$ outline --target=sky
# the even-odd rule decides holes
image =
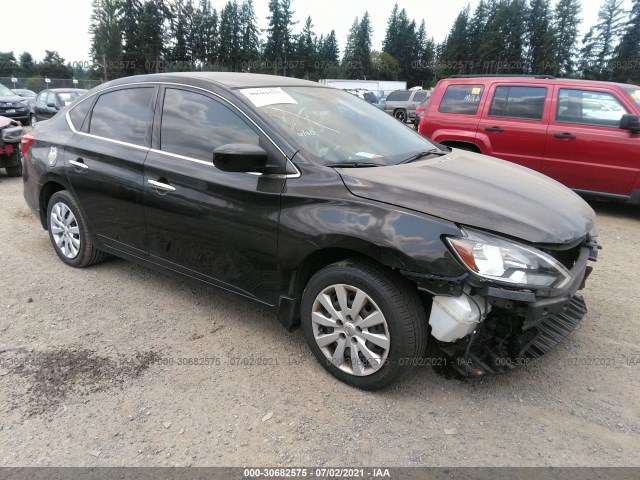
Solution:
[[[16,8],[21,12],[31,12],[28,22],[5,22],[0,33],[0,52],[13,51],[17,59],[20,53],[28,50],[38,62],[43,59],[45,50],[56,50],[68,63],[89,61],[90,38],[89,29],[91,10],[91,0],[77,0],[55,3],[50,0],[22,0]],[[326,34],[335,29],[340,48],[344,49],[348,32],[356,16],[361,18],[365,11],[369,11],[373,27],[372,45],[374,50],[381,50],[388,20],[395,1],[391,0],[293,0],[292,5],[298,24],[293,27],[294,34],[301,31],[308,15],[312,17],[316,35]],[[472,13],[479,0],[396,0],[400,8],[405,8],[410,18],[415,20],[418,26],[424,18],[428,34],[440,43],[449,31],[457,14],[469,3]],[[599,7],[604,0],[582,0],[582,35],[596,22]],[[265,29],[268,24],[268,0],[254,0],[259,27]],[[227,0],[211,0],[214,8],[220,10]],[[31,34],[25,34],[26,24]],[[2,7],[6,13],[9,4]],[[624,0],[628,5],[630,0]]]

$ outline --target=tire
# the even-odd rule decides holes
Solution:
[[[398,109],[394,111],[394,118],[395,118],[403,123],[406,123],[407,118],[407,114],[406,110],[402,109]]]
[[[50,198],[47,209],[47,229],[49,233],[50,239],[56,253],[63,262],[72,267],[83,268],[100,262],[106,257],[105,253],[97,249],[87,229],[85,221],[75,199],[65,190],[56,193]]]
[[[426,314],[415,289],[383,267],[372,263],[350,260],[346,260],[328,266],[320,270],[310,279],[303,293],[301,310],[302,326],[305,338],[314,355],[327,371],[343,382],[364,390],[375,390],[391,385],[418,363],[425,350],[427,337]],[[351,310],[357,302],[356,310]]]

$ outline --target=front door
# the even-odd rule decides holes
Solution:
[[[211,94],[187,88],[171,87],[161,93],[154,129],[153,148],[146,159],[144,171],[144,194],[151,260],[163,266],[200,279],[243,295],[272,304],[277,302],[277,245],[280,199],[285,180],[282,176],[222,172],[213,165],[213,150],[219,146],[232,143],[259,144],[268,150],[264,137],[225,102]]]

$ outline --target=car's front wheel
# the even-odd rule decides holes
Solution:
[[[344,382],[361,389],[374,390],[392,384],[418,363],[425,350],[427,334],[425,312],[415,289],[386,269],[373,263],[347,260],[330,265],[317,272],[310,280],[303,294],[301,312],[303,331],[308,344],[318,361],[333,375]]]
[[[105,258],[106,254],[95,247],[92,239],[87,229],[86,224],[75,199],[66,191],[58,191],[50,198],[47,210],[47,226],[51,242],[59,258],[68,265],[79,268],[89,266],[99,262]]]
[[[402,122],[402,123],[406,123],[407,119],[407,114],[406,110],[402,109],[397,109],[394,113],[394,117],[398,120]]]

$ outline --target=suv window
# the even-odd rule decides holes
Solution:
[[[410,98],[412,92],[408,91],[394,91],[389,94],[386,101],[388,102],[397,101],[408,101]]]
[[[545,87],[504,86],[503,86],[500,86],[496,88],[489,113],[489,116],[538,120],[542,119],[547,92]]]
[[[569,123],[574,123],[598,126],[614,127],[617,128],[621,117],[627,112],[623,105],[612,95],[607,93],[593,91],[570,89],[560,89],[558,99],[556,118],[558,122]]]
[[[165,93],[161,125],[161,150],[205,161],[213,161],[213,150],[222,145],[233,143],[240,143],[259,144],[259,136],[243,120],[231,110],[219,102],[204,95],[188,91],[169,88]]]
[[[449,113],[475,115],[477,112],[484,88],[482,85],[450,85],[445,92],[438,110],[443,113]]]
[[[144,146],[149,119],[149,108],[153,96],[154,88],[144,87],[140,88],[132,88],[114,91],[103,94],[99,97],[92,111],[89,130],[91,134],[132,144]]]
[[[426,91],[419,91],[417,92],[416,92],[413,98],[413,101],[416,102],[421,102],[427,98],[428,92]]]

